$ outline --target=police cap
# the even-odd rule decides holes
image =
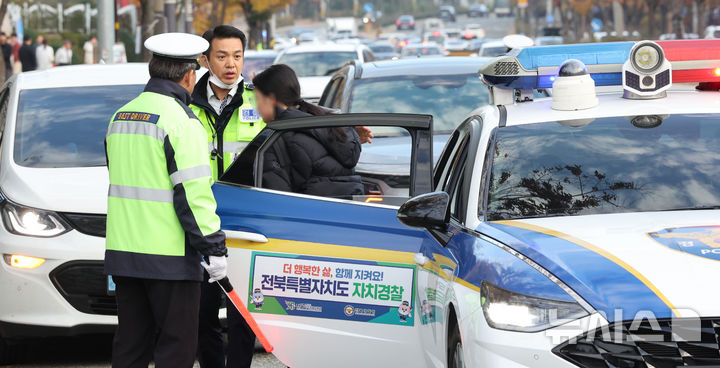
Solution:
[[[165,59],[170,61],[183,62],[196,62],[200,55],[208,49],[209,43],[202,37],[186,33],[165,33],[151,36],[145,41],[144,46],[153,53],[153,56]]]

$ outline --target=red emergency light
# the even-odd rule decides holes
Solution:
[[[713,39],[709,40],[683,40],[657,41],[657,44],[661,46],[667,60],[671,62],[672,66],[672,83],[681,83],[720,82],[720,39]]]

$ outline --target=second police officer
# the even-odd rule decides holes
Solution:
[[[191,108],[206,129],[213,179],[217,180],[242,150],[265,126],[257,111],[255,96],[252,85],[244,82],[241,75],[245,48],[247,41],[244,33],[235,27],[227,25],[221,25],[205,32],[203,37],[211,45],[200,59],[208,71],[198,82],[193,91]],[[255,336],[236,309],[231,307],[227,308],[228,326],[228,344],[227,365],[225,359],[221,327],[218,312],[222,305],[223,295],[218,285],[203,283],[201,294],[200,319],[198,342],[198,358],[202,368],[229,368],[250,367],[254,348]]]

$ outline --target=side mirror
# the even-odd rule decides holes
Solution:
[[[406,225],[411,227],[444,230],[449,222],[449,216],[448,209],[450,198],[448,194],[444,192],[433,192],[414,197],[403,204],[400,208],[397,215],[399,221]]]

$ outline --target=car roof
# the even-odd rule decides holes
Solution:
[[[321,52],[328,51],[326,52],[341,51],[350,51],[354,52],[361,48],[365,45],[351,44],[322,43],[324,44],[316,44],[300,45],[288,48],[283,53],[289,54],[293,54],[309,52]]]
[[[362,64],[362,70],[361,79],[366,79],[388,77],[403,75],[414,75],[421,76],[466,74],[477,73],[480,68],[492,58],[472,57],[460,57],[428,58],[429,59],[417,58],[387,61],[379,61]]]
[[[695,114],[720,113],[720,105],[718,105],[718,92],[685,90],[669,90],[666,98],[643,100],[637,100],[622,98],[622,92],[598,93],[599,105],[590,109],[574,111],[560,111],[551,109],[552,98],[544,98],[532,102],[520,103],[506,106],[507,112],[507,126],[511,126],[567,120],[580,120],[606,117],[650,115]]]
[[[143,85],[147,83],[150,77],[147,63],[127,63],[125,64],[107,64],[81,65],[63,66],[40,71],[24,72],[17,75],[16,83],[19,89],[37,89],[67,87],[100,86],[105,85]]]

